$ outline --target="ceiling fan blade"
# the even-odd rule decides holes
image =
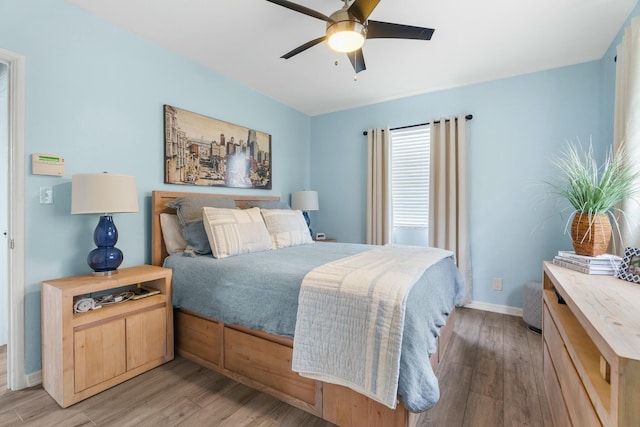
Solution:
[[[366,70],[366,67],[363,55],[362,49],[357,49],[359,50],[347,53],[347,55],[357,75],[361,71]]]
[[[334,22],[330,18],[323,14],[314,10],[301,5],[296,4],[286,0],[266,0],[272,3],[279,5],[297,12],[328,22]]]
[[[320,43],[326,39],[326,36],[323,36],[316,39],[310,41],[304,44],[281,56],[281,58],[286,59],[288,59],[314,46]]]
[[[348,12],[354,16],[363,24],[381,0],[355,0],[353,4],[349,7]]]
[[[392,38],[407,39],[430,40],[435,30],[434,29],[405,25],[368,20],[366,39],[379,38]]]

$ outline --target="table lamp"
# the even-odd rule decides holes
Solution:
[[[135,176],[112,174],[111,173],[77,174],[72,176],[71,214],[101,214],[98,224],[94,232],[94,241],[97,247],[90,252],[87,258],[88,265],[94,270],[94,275],[109,275],[117,273],[117,269],[123,261],[123,253],[115,247],[118,237],[118,232],[111,215],[113,213],[138,212],[138,201]]]
[[[306,191],[298,191],[292,193],[291,198],[292,209],[297,210],[301,210],[305,219],[310,233],[312,237],[313,235],[310,225],[310,219],[308,211],[315,211],[319,210],[318,196],[316,191],[304,190]]]

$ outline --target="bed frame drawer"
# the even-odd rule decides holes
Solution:
[[[221,329],[219,323],[209,319],[205,319],[176,310],[174,314],[176,347],[182,352],[217,366],[221,366]]]
[[[295,396],[302,401],[312,404],[316,403],[316,386],[315,381],[303,377],[291,371],[292,348],[291,347],[256,337],[248,338],[247,334],[230,328],[224,328],[224,340],[225,368],[244,376],[255,379],[260,383],[279,391],[290,396]]]

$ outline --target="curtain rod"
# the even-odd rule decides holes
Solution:
[[[428,123],[425,123],[410,125],[392,128],[389,130],[395,130],[404,129],[421,126],[429,125],[430,123],[431,122],[426,122]],[[469,114],[465,116],[466,121],[467,120],[472,120],[473,116],[473,115]],[[368,135],[368,131],[363,131],[363,135],[366,136]],[[440,123],[440,120],[436,120],[432,123]],[[445,122],[449,122],[451,120],[447,119],[446,118]]]

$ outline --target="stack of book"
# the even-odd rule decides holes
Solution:
[[[594,257],[579,255],[572,251],[559,251],[557,255],[552,262],[557,265],[587,274],[598,275],[616,275],[622,263],[622,258],[611,254],[605,254]]]

